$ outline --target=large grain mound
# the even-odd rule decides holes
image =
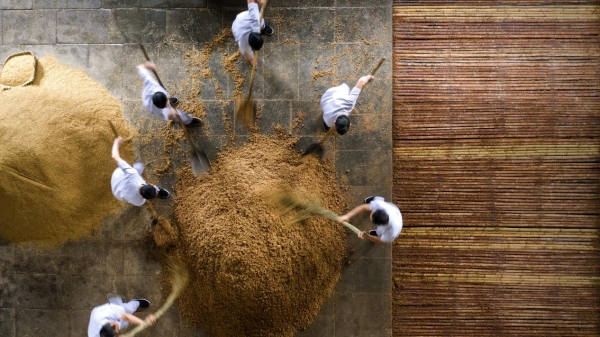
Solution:
[[[211,175],[195,179],[189,171],[180,174],[177,185],[175,216],[180,228],[179,254],[185,257],[192,270],[192,278],[189,286],[179,300],[182,316],[215,337],[250,336],[292,336],[294,332],[306,328],[314,319],[325,301],[330,295],[339,277],[345,250],[345,232],[340,224],[321,218],[313,218],[294,224],[284,221],[265,200],[264,194],[279,186],[291,187],[297,193],[314,196],[323,206],[338,212],[345,206],[335,184],[335,172],[330,165],[320,165],[315,158],[306,158],[303,162],[293,148],[292,140],[282,140],[272,137],[253,135],[247,145],[222,152],[213,164]]]
[[[2,218],[0,229],[0,239],[13,242],[33,242],[43,244],[55,244],[84,236],[99,226],[104,216],[119,205],[111,194],[110,177],[116,166],[110,156],[113,137],[108,121],[112,120],[118,130],[128,137],[130,132],[122,118],[122,109],[117,100],[82,71],[62,66],[52,58],[45,57],[38,61],[34,81],[31,85],[3,91],[0,97],[5,104],[0,105],[0,204]],[[131,148],[125,147],[123,157],[131,157]]]

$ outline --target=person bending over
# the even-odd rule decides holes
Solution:
[[[143,163],[134,163],[133,167],[120,157],[119,148],[124,142],[123,138],[118,137],[113,141],[112,153],[112,157],[116,162],[118,166],[113,173],[111,180],[111,186],[113,194],[118,200],[125,201],[136,206],[142,206],[146,200],[157,198],[164,199],[168,198],[171,193],[155,185],[147,184],[141,175],[143,171]]]
[[[192,116],[180,110],[176,109],[176,107],[179,102],[176,97],[170,97],[166,90],[162,87],[154,76],[152,71],[156,71],[156,67],[154,63],[150,62],[146,62],[137,66],[137,70],[138,74],[143,81],[142,100],[144,107],[157,118],[164,120],[170,120],[177,121],[176,113],[178,114],[185,125],[189,127],[197,127],[203,125],[200,119]]]
[[[358,235],[359,238],[370,241],[376,244],[381,244],[392,243],[399,235],[402,229],[403,224],[401,212],[396,205],[385,201],[383,197],[368,197],[363,204],[356,207],[346,214],[338,218],[338,222],[348,222],[353,217],[364,212],[370,211],[370,219],[377,227],[369,232],[361,231]]]
[[[266,2],[265,0],[248,0],[248,10],[238,14],[232,25],[232,32],[235,40],[238,45],[242,55],[243,55],[250,65],[254,67],[256,63],[254,56],[253,50],[260,50],[264,43],[262,35],[272,36],[274,32],[272,28],[265,23],[264,18],[259,25],[259,21],[260,17],[259,6],[264,6]]]
[[[88,337],[115,337],[119,336],[120,331],[126,328],[130,323],[135,325],[148,324],[152,325],[157,321],[154,315],[148,315],[144,321],[132,314],[140,308],[145,309],[150,306],[150,302],[145,299],[133,299],[127,303],[123,303],[123,299],[118,296],[109,297],[109,302],[105,304],[96,307],[92,310],[88,327]]]
[[[360,78],[353,89],[351,91],[348,85],[344,83],[339,86],[330,88],[323,94],[320,103],[325,131],[327,131],[332,127],[334,127],[338,134],[343,135],[349,130],[350,124],[349,115],[353,110],[361,90],[369,83],[375,79],[372,75],[367,75]]]

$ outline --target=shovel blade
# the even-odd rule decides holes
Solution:
[[[196,176],[209,173],[211,168],[210,162],[206,154],[203,150],[192,150],[190,157],[191,167],[193,172]]]
[[[244,124],[246,128],[251,128],[254,124],[256,113],[256,106],[255,101],[249,99],[243,100],[245,99],[238,99],[238,108],[236,113],[236,117],[238,121],[240,121]]]

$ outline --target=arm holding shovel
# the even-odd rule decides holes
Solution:
[[[342,223],[343,222],[349,222],[351,218],[355,216],[364,212],[371,211],[370,204],[361,204],[349,212],[343,215],[338,218],[338,222]],[[371,241],[373,243],[380,245],[386,244],[378,237],[370,234],[365,231],[360,231],[357,235],[360,239],[365,240]]]

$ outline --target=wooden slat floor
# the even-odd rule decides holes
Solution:
[[[394,182],[393,195],[404,216],[404,229],[393,248],[393,336],[600,336],[600,1],[406,1],[395,0],[393,9],[394,29]]]

